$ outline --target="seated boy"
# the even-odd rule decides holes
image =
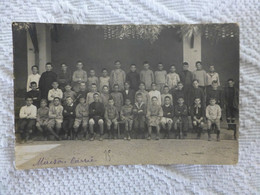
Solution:
[[[76,92],[80,91],[79,90],[80,84],[82,83],[86,83],[87,81],[87,72],[83,70],[83,63],[80,61],[78,61],[76,65],[76,69],[77,68],[74,72],[72,78],[73,90]]]
[[[157,91],[157,87],[156,83],[152,83],[151,86],[151,91],[149,91],[150,101],[151,102],[152,97],[157,97],[157,104],[160,105],[161,105],[161,93],[158,89]]]
[[[173,98],[171,94],[169,92],[169,88],[166,84],[163,88],[163,93],[161,95],[161,105],[164,105],[166,103],[164,101],[166,96],[168,96],[170,99],[170,104],[173,105]]]
[[[193,126],[194,129],[197,133],[197,139],[200,139],[202,130],[204,123],[203,124],[204,114],[204,109],[202,107],[201,102],[199,98],[196,98],[194,101],[194,106],[191,106],[190,112]]]
[[[130,99],[125,99],[125,105],[122,107],[120,115],[121,116],[121,120],[125,123],[125,134],[124,139],[127,140],[131,140],[130,133],[132,131],[133,117],[133,105],[132,107]]]
[[[104,116],[106,123],[108,131],[109,137],[110,138],[111,138],[111,134],[115,140],[116,138],[115,131],[117,130],[118,124],[118,118],[119,116],[117,108],[115,107],[113,98],[110,98],[108,102],[108,104],[105,109],[105,113]],[[113,124],[113,129],[112,127]]]
[[[63,125],[63,129],[65,132],[65,139],[73,139],[73,127],[75,119],[75,107],[76,107],[71,97],[67,97],[66,99],[66,103],[63,107],[63,122],[62,127]],[[76,141],[78,139],[77,136],[75,137]]]
[[[167,133],[166,131],[165,138],[168,139],[169,139],[170,131],[172,127],[173,123],[174,112],[174,108],[171,104],[171,98],[168,96],[166,96],[164,102],[165,102],[163,106],[162,105],[163,112],[163,116],[161,120],[161,124],[164,129],[168,128],[167,129]]]
[[[133,122],[135,133],[136,134],[138,130],[142,132],[142,136],[144,139],[145,123],[145,118],[147,110],[147,106],[146,105],[143,101],[143,95],[141,93],[137,93],[136,96],[136,102],[133,107]]]
[[[210,99],[210,103],[206,108],[206,116],[207,120],[208,136],[208,141],[211,141],[211,137],[210,133],[212,125],[215,124],[217,129],[217,141],[220,141],[219,134],[220,136],[220,126],[221,110],[220,106],[216,104],[216,100],[213,98]]]
[[[111,95],[109,93],[109,87],[106,85],[104,85],[102,89],[102,92],[100,94],[100,98],[101,102],[105,105],[103,106],[107,106],[108,104],[108,100],[110,99]]]
[[[223,94],[222,92],[218,87],[218,83],[217,81],[213,81],[211,86],[207,88],[206,93],[206,105],[209,105],[209,102],[211,98],[215,98],[216,100],[216,104],[218,104],[222,109],[224,104],[223,98]]]
[[[53,88],[49,90],[48,95],[48,101],[51,102],[53,101],[55,97],[59,97],[57,98],[62,99],[63,95],[63,94],[62,90],[58,88],[59,85],[57,81],[54,81],[52,84],[52,86]]]
[[[174,116],[175,114],[175,130],[177,131],[175,135],[176,138],[179,137],[179,139],[184,139],[186,137],[186,133],[188,126],[188,109],[186,105],[184,103],[184,99],[185,98],[181,97],[178,99],[178,103],[175,107]]]
[[[26,97],[26,105],[22,107],[21,107],[19,115],[20,121],[19,130],[20,128],[21,136],[21,143],[27,142],[29,139],[31,133],[32,135],[34,124],[35,126],[36,120],[37,110],[36,106],[32,105],[33,100],[32,99],[31,97]]]
[[[163,111],[161,106],[159,105],[158,104],[158,98],[154,96],[152,98],[152,102],[150,106],[148,106],[147,111],[147,119],[148,131],[148,135],[147,140],[149,140],[151,139],[152,127],[156,127],[157,132],[156,136],[156,140],[159,140],[160,136],[160,122],[163,115]]]
[[[183,84],[182,82],[178,82],[177,84],[177,88],[173,90],[172,89],[173,104],[175,107],[178,103],[178,99],[181,97],[184,98],[184,101],[187,102],[187,98],[185,94],[184,87],[183,89]]]
[[[53,100],[53,104],[50,105],[49,110],[49,120],[47,126],[48,131],[58,140],[60,140],[59,134],[62,126],[63,118],[63,106],[60,105],[60,98],[56,97]],[[56,131],[55,133],[54,129],[55,127]]]
[[[94,93],[93,97],[94,101],[89,106],[89,115],[90,121],[89,119],[90,137],[90,141],[92,141],[95,139],[94,136],[94,125],[97,124],[99,125],[100,131],[100,139],[98,140],[102,141],[103,139],[104,120],[104,113],[105,111],[104,104],[99,101],[100,97],[99,93]]]
[[[44,137],[44,140],[47,140],[47,126],[49,118],[48,116],[49,112],[49,108],[47,106],[47,101],[46,99],[42,99],[40,103],[40,107],[37,111],[36,126],[37,129],[41,132]]]
[[[165,70],[164,69],[163,65],[162,63],[158,63],[158,70],[156,70],[154,74],[155,78],[155,82],[157,85],[157,89],[161,92],[163,92],[163,88],[166,82],[167,71]]]
[[[87,95],[86,84],[84,83],[80,83],[79,87],[79,91],[76,93],[76,97],[74,101],[74,102],[79,103],[79,100],[82,96],[83,97],[86,99]]]
[[[122,107],[124,102],[123,100],[123,96],[121,92],[119,90],[119,85],[117,84],[116,83],[113,87],[113,92],[111,94],[112,99],[113,97],[115,107],[117,108],[118,112],[120,112],[121,108]]]
[[[40,92],[37,87],[37,83],[35,82],[31,82],[30,86],[31,90],[27,92],[26,96],[31,97],[33,100],[33,105],[35,105],[38,109],[40,106],[40,102],[41,96]]]
[[[92,84],[95,83],[97,87],[98,90],[99,88],[99,81],[98,77],[97,77],[94,69],[91,69],[90,72],[90,74],[88,78],[87,79],[88,91],[91,91],[92,87]]]

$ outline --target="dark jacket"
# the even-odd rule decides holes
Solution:
[[[162,107],[163,111],[163,117],[169,118],[173,118],[174,116],[174,107],[171,105],[170,104],[167,108],[164,104]]]
[[[103,118],[104,117],[105,109],[104,104],[100,102],[92,102],[89,106],[89,117],[92,118],[99,117]]]
[[[200,88],[196,88],[192,87],[189,91],[188,102],[188,106],[192,106],[194,103],[194,101],[196,98],[200,98],[202,107],[205,108],[205,95],[202,89]]]
[[[131,72],[127,73],[126,78],[126,82],[127,80],[130,84],[130,88],[134,90],[135,91],[137,91],[139,89],[140,79],[140,75],[136,72],[129,71]]]
[[[76,114],[75,112],[76,106],[75,102],[74,104],[71,105],[73,106],[64,105],[63,108],[63,117],[64,119],[75,118]]]
[[[187,90],[191,88],[192,86],[193,75],[192,72],[187,70],[188,71],[181,71],[179,75],[180,77],[180,81],[183,83],[185,91],[187,88]]]
[[[180,97],[184,98],[184,101],[186,105],[187,103],[187,99],[185,95],[185,93],[183,89],[181,90],[176,90],[178,89],[172,91],[173,105],[177,105],[178,103],[177,102]]]
[[[232,106],[237,109],[238,109],[239,101],[239,94],[238,90],[234,87],[227,87],[224,89],[225,105],[228,106]]]
[[[124,101],[124,103],[126,99],[130,99],[132,106],[135,102],[135,91],[133,89],[129,89],[128,93],[127,95],[125,90],[122,92]]]
[[[224,105],[223,94],[223,92],[219,89],[215,90],[214,91],[212,87],[207,90],[206,101],[206,105],[210,105],[209,104],[211,98],[215,98],[216,100],[216,102],[222,109]]]
[[[195,105],[191,106],[190,113],[190,114],[193,121],[194,115],[197,119],[201,119],[200,118],[205,116],[205,112],[203,108],[202,109],[202,105],[201,105],[197,107],[196,108]]]
[[[31,90],[26,93],[26,97],[31,97],[33,100],[33,105],[35,105],[38,109],[40,106],[41,94],[39,90]]]
[[[188,115],[188,109],[186,105],[184,103],[182,106],[176,105],[174,111],[174,115],[177,117],[186,118]]]
[[[39,88],[41,92],[41,98],[47,99],[49,90],[52,89],[52,83],[55,81],[57,81],[57,74],[55,72],[51,71],[47,71],[43,73],[42,74],[39,81]]]

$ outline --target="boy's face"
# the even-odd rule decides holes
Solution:
[[[149,64],[147,63],[145,64],[144,65],[144,69],[147,70],[149,69]]]
[[[92,92],[96,92],[97,90],[97,86],[96,85],[92,85],[92,86],[91,88]]]
[[[46,67],[46,71],[51,71],[52,69],[52,65],[48,64],[49,65],[46,65],[45,69]]]
[[[164,90],[165,95],[166,94],[169,93],[169,87],[165,87]]]
[[[80,98],[79,102],[82,104],[86,103],[85,102],[85,98]]]
[[[117,92],[119,91],[119,87],[118,86],[114,86],[114,91]]]
[[[201,103],[200,99],[198,98],[197,97],[194,101],[195,104],[198,105]]]
[[[43,108],[47,106],[47,102],[45,101],[41,101],[40,106]]]
[[[99,101],[99,95],[95,94],[94,96],[93,94],[94,101],[97,102]]]
[[[152,84],[151,86],[152,90],[156,90],[157,88],[156,84]]]
[[[184,103],[184,99],[183,98],[179,98],[178,100],[178,104],[181,105]]]
[[[66,99],[67,105],[71,105],[73,101],[71,97],[69,97]]]
[[[210,72],[214,72],[215,70],[214,66],[210,66],[209,69]]]
[[[194,88],[198,88],[199,85],[198,81],[194,81],[193,84],[193,86]]]
[[[144,84],[140,84],[139,87],[140,90],[145,90],[145,85]]]
[[[158,64],[158,70],[163,70],[163,64]]]
[[[82,83],[80,85],[80,89],[81,91],[85,91],[86,87],[86,85]]]
[[[182,83],[178,83],[177,85],[177,89],[180,90],[182,90],[183,86],[183,84]]]
[[[57,89],[59,85],[58,84],[57,82],[53,82],[52,86],[53,86],[54,89]]]
[[[112,106],[114,105],[114,101],[113,100],[109,100],[108,103],[111,107]]]
[[[136,66],[134,65],[133,64],[130,68],[131,71],[134,72],[136,71]]]
[[[175,66],[171,66],[170,71],[170,72],[174,73],[176,70]]]
[[[229,87],[233,87],[234,86],[234,82],[232,81],[228,81],[228,85]]]
[[[67,68],[66,64],[62,64],[61,69],[61,70],[66,71],[67,69]]]
[[[95,71],[94,70],[90,70],[90,76],[95,76]]]
[[[157,98],[152,98],[152,104],[155,105],[157,104]]]
[[[131,103],[132,102],[128,99],[126,99],[125,102],[126,105],[130,105]]]
[[[103,93],[106,93],[106,95],[109,91],[108,87],[103,87]]]
[[[83,64],[80,62],[79,63],[78,62],[76,66],[78,70],[81,70],[83,68]]]
[[[103,70],[102,73],[103,77],[106,77],[108,74],[107,70]]]
[[[116,62],[115,64],[115,68],[118,69],[122,68],[121,67],[121,63],[120,62]]]
[[[201,70],[202,68],[202,64],[200,63],[198,63],[196,64],[197,70]]]
[[[53,104],[56,106],[58,106],[60,103],[59,99],[54,99]]]
[[[138,95],[136,99],[138,103],[141,103],[142,101],[142,96],[140,94],[139,97]]]
[[[210,105],[215,105],[216,101],[215,99],[211,99],[210,101]]]
[[[66,91],[70,91],[71,90],[71,86],[70,85],[66,85],[65,88]]]
[[[125,83],[124,87],[126,88],[124,89],[129,89],[130,87],[129,83]]]
[[[26,101],[26,105],[29,106],[31,105],[33,101],[32,98],[27,98]]]
[[[169,105],[170,103],[170,98],[165,98],[165,105]]]
[[[189,69],[189,65],[183,65],[183,70],[188,70]]]
[[[37,84],[32,84],[31,87],[32,90],[37,90]]]
[[[33,67],[32,69],[32,73],[35,74],[39,73],[38,72],[38,68],[37,67]]]

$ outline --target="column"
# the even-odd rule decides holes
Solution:
[[[36,64],[35,53],[34,47],[29,33],[28,31],[26,32],[27,36],[27,73],[29,76],[32,72],[31,71],[31,67]]]

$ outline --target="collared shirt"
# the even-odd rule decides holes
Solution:
[[[148,69],[149,70],[142,70],[140,73],[140,81],[145,83],[145,86],[147,90],[150,89],[151,89],[151,85],[154,81],[154,74],[152,70]]]
[[[199,86],[206,86],[207,84],[207,75],[206,71],[202,69],[203,70],[197,70],[193,72],[193,79],[197,79],[199,82]]]
[[[219,105],[215,104],[214,106],[210,105],[209,104],[206,108],[206,116],[207,118],[213,120],[222,118],[221,117],[221,109]]]
[[[204,116],[205,116],[204,109],[203,109],[201,104],[197,105],[195,103],[195,105],[191,107],[191,113],[190,113],[193,120],[194,116],[198,119],[199,119]]]
[[[150,96],[148,92],[144,90],[142,91],[143,90],[138,90],[135,95],[135,100],[136,98],[138,93],[141,93],[142,97],[142,101],[147,105],[150,104]]]
[[[107,104],[105,111],[105,116],[104,114],[105,119],[111,119],[109,120],[117,119],[118,117],[118,112],[117,108],[113,105],[114,106],[108,105]]]
[[[42,107],[44,108],[40,107],[37,111],[37,121],[46,120],[48,119],[49,109],[48,107]]]
[[[178,82],[180,81],[180,78],[178,74],[176,73],[168,73],[166,77],[166,82],[169,87],[169,89],[172,89],[176,87]]]
[[[98,93],[100,96],[100,93],[98,92],[91,92],[87,93],[86,103],[89,105],[94,102],[94,97],[92,96],[96,93]]]
[[[70,97],[74,100],[76,96],[76,92],[75,92],[71,90],[69,91],[64,91],[63,94],[63,99],[67,99],[65,98]]]
[[[49,118],[52,119],[61,119],[62,121],[63,117],[63,106],[59,105],[58,106],[52,105],[51,105],[49,109]]]
[[[146,104],[143,102],[142,101],[139,105],[139,103],[135,103],[133,107],[133,110],[134,118],[138,118],[146,115],[147,109]]]
[[[72,78],[73,82],[87,82],[87,72],[83,70],[77,70],[75,71],[74,72]]]
[[[150,116],[157,116],[162,117],[163,115],[163,111],[161,106],[160,105],[156,105],[150,104],[152,105],[148,106],[147,110],[147,114],[148,118]]]
[[[123,117],[132,118],[133,112],[133,106],[131,105],[124,105],[121,110],[121,116]]]
[[[103,87],[103,86],[107,85],[109,90],[110,86],[109,88],[110,77],[109,76],[105,77],[101,76],[100,78],[99,76],[99,87],[100,93],[102,91]]]
[[[167,73],[165,70],[157,70],[159,71],[155,71],[155,83],[158,84],[165,84],[166,83],[166,79]]]
[[[76,107],[75,114],[76,112],[76,118],[88,117],[89,113],[88,106],[85,102],[84,104],[79,103]]]
[[[160,91],[156,90],[153,90],[149,92],[150,100],[151,103],[152,99],[154,96],[158,98],[157,99],[158,105],[161,105],[161,95]]]
[[[211,72],[207,73],[207,83],[208,87],[210,84],[211,86],[213,81],[217,81],[218,86],[220,86],[219,75],[218,73],[214,72]]]
[[[161,94],[161,105],[162,105],[166,104],[164,103],[165,99],[165,97],[169,96],[170,98],[170,104],[173,105],[173,98],[171,94],[169,93],[165,94]]]
[[[59,97],[61,100],[63,96],[63,94],[62,90],[57,88],[58,89],[54,89],[54,88],[50,90],[49,89],[48,96],[48,100],[50,101],[54,101],[52,100],[56,97]]]
[[[163,117],[169,118],[173,118],[174,116],[174,107],[171,105],[164,105],[162,106],[163,112]]]
[[[41,75],[37,73],[38,74],[32,74],[28,76],[27,83],[27,92],[31,90],[30,86],[31,82],[36,82],[37,84],[37,86],[39,86],[39,82]]]
[[[186,105],[185,104],[181,105],[180,106],[179,104],[175,106],[175,112],[174,113],[176,117],[187,117],[188,115],[188,109]]]
[[[21,119],[36,119],[37,114],[37,110],[36,106],[33,105],[27,106],[28,105],[21,107],[20,111],[19,116]]]
[[[118,84],[119,85],[119,89],[121,92],[124,88],[124,83],[126,79],[126,75],[124,71],[121,69],[115,69],[111,71],[110,77],[111,87],[115,86],[114,85],[114,84]]]

